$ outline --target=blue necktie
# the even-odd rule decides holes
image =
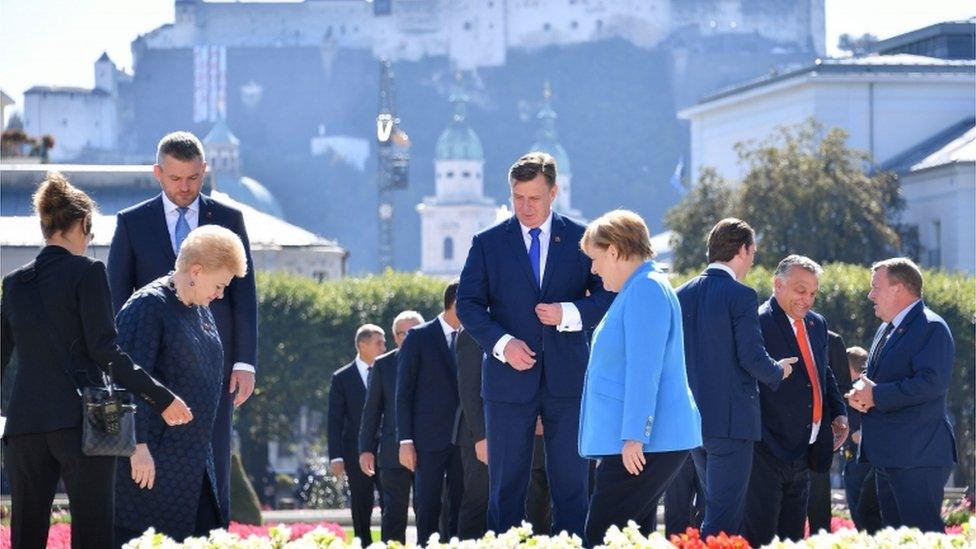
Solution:
[[[529,249],[529,258],[535,277],[537,283],[541,288],[541,245],[539,236],[541,232],[540,228],[537,227],[530,229],[529,233],[531,237],[531,243]]]
[[[174,253],[179,254],[181,245],[190,232],[190,228],[186,218],[186,214],[188,210],[188,207],[178,207],[179,215],[174,232]]]

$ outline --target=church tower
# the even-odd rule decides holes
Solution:
[[[468,99],[458,83],[450,98],[454,113],[450,125],[442,132],[436,144],[434,165],[435,179],[435,195],[427,197],[416,207],[421,217],[422,244],[421,270],[427,274],[449,276],[457,276],[463,267],[472,238],[477,233],[495,222],[498,208],[495,201],[483,195],[483,177],[484,157],[481,141],[467,123],[466,112]]]
[[[535,141],[529,150],[545,152],[553,156],[556,161],[557,171],[557,183],[559,190],[553,207],[560,214],[582,221],[581,212],[571,207],[572,183],[572,172],[569,158],[565,150],[558,141],[555,123],[557,116],[551,105],[551,98],[552,94],[550,84],[546,81],[543,92],[543,105],[537,115],[539,126]]]

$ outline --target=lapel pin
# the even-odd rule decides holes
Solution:
[[[553,237],[554,241],[557,243],[561,242],[561,239],[559,235]]]

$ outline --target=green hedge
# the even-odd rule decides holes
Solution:
[[[974,321],[976,317],[976,278],[965,275],[927,269],[924,273],[924,299],[928,307],[945,319],[955,340],[956,365],[949,393],[949,411],[955,425],[960,464],[957,473],[957,485],[973,487],[974,474],[974,397],[976,369],[976,342],[974,338]],[[844,264],[826,265],[814,309],[827,319],[828,327],[841,335],[848,347],[856,345],[869,349],[880,320],[874,315],[872,303],[867,299],[871,275],[869,268]],[[762,301],[772,295],[772,271],[758,266],[750,272],[745,283],[757,290]],[[672,282],[675,288],[698,272],[675,274]]]

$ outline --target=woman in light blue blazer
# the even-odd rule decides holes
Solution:
[[[593,261],[593,271],[600,276],[606,289],[618,294],[605,316],[595,330],[582,398],[579,435],[579,451],[583,457],[599,460],[586,525],[587,542],[590,547],[601,543],[606,530],[612,525],[624,527],[630,519],[645,526],[658,500],[693,448],[702,445],[700,415],[689,387],[685,368],[681,311],[677,297],[664,273],[650,260],[653,255],[647,226],[638,214],[624,210],[615,210],[590,223],[581,240],[581,248]]]

